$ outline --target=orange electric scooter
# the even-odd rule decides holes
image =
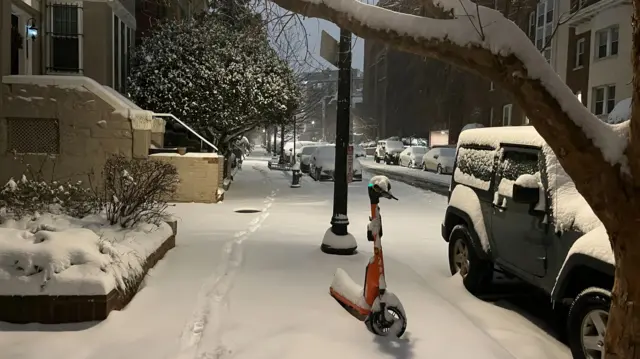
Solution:
[[[384,270],[384,262],[381,242],[382,230],[379,202],[380,197],[399,200],[390,193],[391,185],[386,176],[375,176],[370,181],[368,188],[371,210],[370,222],[367,227],[367,239],[374,244],[374,253],[366,267],[364,287],[357,285],[345,271],[339,268],[336,271],[330,290],[331,296],[335,298],[341,306],[356,318],[364,322],[369,331],[377,335],[401,337],[406,330],[407,320],[403,306],[397,297],[386,289]]]

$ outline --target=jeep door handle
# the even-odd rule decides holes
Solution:
[[[507,207],[504,207],[494,203],[492,203],[493,208],[503,211],[507,210]]]

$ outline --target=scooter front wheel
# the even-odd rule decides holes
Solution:
[[[365,324],[370,332],[377,335],[384,336],[390,336],[401,337],[405,332],[407,325],[407,321],[406,316],[403,311],[393,306],[385,306],[383,311],[372,311],[365,320]]]

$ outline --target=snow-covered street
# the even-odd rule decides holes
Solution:
[[[322,236],[330,224],[333,182],[315,182],[305,175],[301,188],[290,188],[291,174],[267,169],[266,159],[251,158],[246,160],[221,204],[178,204],[172,210],[180,218],[176,247],[152,270],[143,287],[124,311],[112,312],[105,322],[73,325],[14,325],[0,322],[0,351],[5,359],[122,359],[197,359],[202,358],[233,359],[400,358],[520,359],[571,358],[568,349],[521,314],[475,298],[466,291],[458,277],[451,277],[447,262],[447,244],[441,239],[440,228],[447,197],[393,181],[392,191],[399,201],[383,201],[380,206],[383,218],[386,276],[389,287],[402,301],[408,316],[407,334],[400,340],[376,337],[335,302],[328,292],[336,268],[343,268],[358,282],[362,281],[366,264],[373,251],[366,237],[369,208],[366,187],[369,175],[365,172],[364,181],[349,184],[349,230],[358,239],[359,254],[345,257],[326,255],[319,250]],[[253,213],[237,213],[236,210],[257,210]]]
[[[420,169],[404,167],[397,165],[388,165],[384,163],[376,163],[371,156],[359,158],[361,166],[370,173],[384,175],[388,176],[392,180],[398,180],[422,188],[435,191],[439,193],[447,193],[451,180],[451,175],[447,174],[440,174],[424,171]]]

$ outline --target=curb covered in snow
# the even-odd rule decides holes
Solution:
[[[125,291],[115,288],[107,294],[97,295],[0,295],[0,321],[4,321],[19,324],[33,323],[54,324],[105,320],[111,311],[123,309],[134,297],[143,281],[148,271],[156,265],[166,254],[170,250],[175,247],[175,237],[177,233],[177,223],[173,221],[167,221],[173,233],[160,244],[158,248],[147,257],[142,266],[142,271],[132,281]]]
[[[448,195],[449,189],[449,185],[433,181],[403,173],[401,174],[394,171],[375,168],[370,167],[361,162],[363,170],[376,175],[384,175],[393,180],[399,181],[415,187],[431,191],[438,194],[444,195]]]

